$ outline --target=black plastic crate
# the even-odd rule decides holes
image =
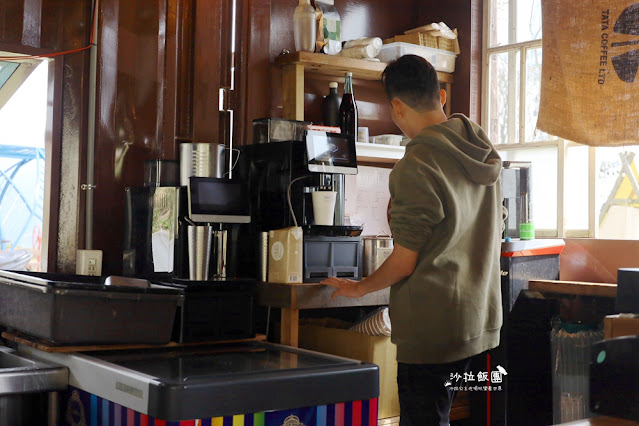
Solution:
[[[256,280],[193,281],[174,279],[172,283],[163,283],[181,290],[184,296],[183,306],[178,309],[173,329],[172,340],[181,343],[204,341],[229,340],[251,338],[255,337],[254,310]]]
[[[341,237],[315,236],[305,235],[303,243],[304,282],[320,282],[326,278],[333,277],[361,280],[362,276],[362,246],[361,237]]]
[[[153,284],[146,288],[106,285],[104,277],[0,271],[0,323],[9,328],[59,344],[126,344],[130,343],[165,344],[169,342],[177,306],[182,303],[183,297],[179,291],[167,286]]]

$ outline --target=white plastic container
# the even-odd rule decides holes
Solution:
[[[299,3],[294,12],[294,16],[293,20],[294,24],[294,40],[296,51],[303,51],[314,52],[315,48],[316,34],[316,27],[315,8],[310,4],[310,0],[300,0]]]
[[[407,54],[413,54],[422,57],[432,64],[437,71],[452,73],[455,69],[456,54],[448,51],[418,45],[409,43],[400,42],[396,42],[383,45],[377,58],[384,62],[389,62]]]

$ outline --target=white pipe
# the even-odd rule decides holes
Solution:
[[[95,125],[96,95],[97,59],[98,22],[96,10],[93,10],[94,23],[93,34],[94,45],[89,49],[90,55],[89,82],[88,111],[87,140],[86,177],[85,235],[85,249],[89,250],[92,249],[93,229],[93,208],[94,174],[94,165]],[[99,0],[96,0],[94,8],[99,9]]]

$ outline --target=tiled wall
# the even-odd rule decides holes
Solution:
[[[352,225],[364,225],[362,236],[381,235],[390,235],[390,230],[387,219],[387,209],[390,196],[388,185],[388,180],[391,169],[374,167],[360,166],[357,175],[346,176],[345,207],[345,216],[349,217]]]

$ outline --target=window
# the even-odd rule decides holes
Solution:
[[[542,59],[542,35],[541,0],[490,0],[484,3],[484,47],[482,124],[504,160],[531,161],[531,185],[532,219],[539,237],[592,237],[622,239],[639,239],[639,174],[635,164],[639,164],[639,146],[616,148],[594,148],[561,139],[537,130],[536,125],[539,107]]]
[[[41,252],[43,240],[43,227],[45,196],[45,144],[48,103],[48,60],[33,60],[16,62],[0,61],[0,154],[0,269],[28,269],[34,271],[42,271]]]

